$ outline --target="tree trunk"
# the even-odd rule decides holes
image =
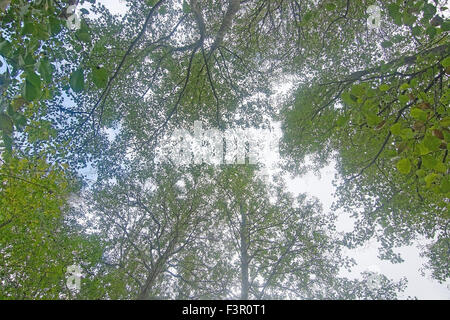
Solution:
[[[178,236],[175,236],[169,243],[169,244],[162,256],[159,257],[155,263],[151,272],[148,276],[143,287],[137,298],[139,300],[145,300],[149,299],[149,294],[156,281],[157,277],[165,270],[165,266],[170,257],[173,253],[175,245],[178,241]]]
[[[241,300],[248,300],[249,283],[249,279],[248,270],[249,266],[248,251],[248,242],[247,235],[248,237],[247,215],[243,208],[242,203],[240,206],[241,221],[240,232],[240,240],[241,262]]]

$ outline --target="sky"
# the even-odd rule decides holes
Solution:
[[[425,262],[424,258],[420,257],[419,250],[416,245],[405,247],[397,248],[396,252],[401,253],[402,257],[405,261],[403,263],[393,264],[387,261],[383,261],[377,258],[379,244],[373,241],[361,247],[353,250],[346,250],[347,254],[356,260],[357,264],[350,274],[343,270],[343,275],[353,278],[359,277],[361,272],[366,271],[377,271],[385,275],[389,278],[397,281],[406,276],[408,283],[407,289],[400,296],[400,298],[415,297],[419,299],[450,299],[450,281],[444,284],[440,284],[435,280],[431,279],[430,274],[421,275],[420,269]],[[300,177],[286,177],[288,190],[294,194],[303,193],[316,197],[321,201],[324,213],[331,209],[331,205],[334,199],[332,195],[335,191],[332,181],[336,171],[333,164],[331,164],[320,171],[320,176],[308,173]],[[122,14],[126,12],[126,7],[124,1],[120,0],[96,0],[104,5],[114,14]],[[353,221],[348,215],[342,212],[339,215],[337,226],[338,231],[351,231],[353,226]],[[273,164],[277,156],[273,154],[268,156]]]
[[[401,253],[402,257],[405,261],[402,263],[394,264],[377,258],[378,250],[378,243],[372,241],[362,247],[352,250],[346,250],[346,254],[355,259],[358,264],[353,270],[351,274],[344,272],[342,273],[350,278],[354,278],[358,277],[360,272],[375,269],[389,278],[397,281],[406,276],[408,283],[407,289],[400,296],[401,298],[416,297],[419,299],[450,299],[450,281],[445,284],[440,284],[435,280],[431,279],[429,275],[422,276],[419,270],[426,261],[419,254],[419,249],[415,246],[411,246],[398,248],[395,252]],[[316,197],[321,201],[324,213],[329,210],[333,201],[332,195],[335,191],[335,187],[331,184],[336,171],[332,163],[320,171],[320,177],[311,173],[288,180],[288,187],[289,191],[295,194],[301,192]],[[353,222],[351,218],[344,213],[340,213],[337,225],[337,231],[351,231]]]

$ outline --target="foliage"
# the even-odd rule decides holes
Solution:
[[[340,275],[341,268],[351,270],[354,263],[343,254],[343,246],[353,248],[374,237],[382,243],[381,257],[397,262],[402,259],[391,250],[422,236],[432,241],[423,253],[435,278],[443,282],[448,278],[449,160],[449,22],[443,13],[447,9],[442,1],[380,1],[381,26],[369,31],[367,7],[375,1],[293,1],[126,0],[128,11],[122,16],[114,16],[98,2],[70,0],[0,1],[0,69],[0,130],[5,152],[0,168],[0,206],[1,298],[8,299],[296,299],[395,299],[405,287],[405,281],[394,282],[381,275],[381,289],[369,286],[370,273],[352,281]],[[283,174],[270,183],[259,179],[259,165],[193,165],[177,167],[161,156],[161,147],[167,146],[173,129],[192,126],[194,120],[201,120],[207,128],[264,127],[279,119],[283,126]],[[286,173],[303,174],[305,159],[312,159],[315,170],[334,160],[337,165],[337,199],[332,212],[323,212],[317,200],[289,194],[281,176]],[[356,230],[343,236],[335,231],[337,208],[352,212],[356,220]],[[66,267],[75,263],[83,267],[82,291],[75,293],[66,288]],[[79,30],[68,29],[69,5],[82,5]],[[296,86],[279,102],[274,89],[288,78]],[[83,168],[93,168],[95,175],[83,175]]]
[[[381,256],[398,262],[400,258],[392,253],[391,247],[409,243],[419,235],[432,239],[438,239],[436,243],[445,243],[448,238],[447,227],[449,215],[448,145],[449,139],[448,107],[449,103],[448,66],[449,53],[448,36],[448,21],[439,18],[436,5],[422,1],[412,1],[404,5],[394,2],[385,5],[384,9],[397,27],[389,35],[390,39],[388,44],[384,34],[374,34],[383,48],[383,55],[379,58],[370,54],[372,60],[362,68],[356,63],[352,63],[352,69],[344,73],[333,71],[333,75],[322,77],[310,85],[299,88],[296,97],[295,106],[292,110],[286,109],[285,151],[291,159],[300,160],[313,153],[317,166],[321,166],[333,158],[337,160],[340,177],[336,182],[338,186],[338,200],[335,206],[351,211],[356,207],[363,208],[363,213],[353,214],[357,220],[357,231],[347,236],[347,245],[354,246],[375,235],[383,245]],[[442,282],[448,274],[448,263],[440,259],[433,258],[433,268]],[[382,227],[383,233],[374,232],[378,225]]]

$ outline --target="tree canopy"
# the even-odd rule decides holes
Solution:
[[[126,13],[116,16],[96,0],[0,0],[0,147],[0,299],[397,299],[407,284],[378,274],[379,286],[370,285],[370,271],[353,280],[342,276],[342,269],[351,271],[356,263],[343,252],[375,239],[381,243],[380,256],[395,263],[403,259],[393,251],[395,247],[411,244],[421,236],[430,242],[422,251],[433,278],[444,283],[450,276],[449,204],[450,92],[449,87],[450,57],[448,8],[445,1],[405,0],[374,1],[332,0],[126,0]],[[182,166],[164,156],[164,150],[175,150],[172,132],[182,127],[191,132],[195,121],[201,121],[206,129],[273,129],[276,122],[281,123],[280,160],[270,179],[262,179],[263,163],[201,163],[193,145],[183,145],[193,153]],[[307,194],[289,194],[284,175],[298,175],[321,168],[336,162],[336,200],[330,213],[323,210],[319,201]],[[351,213],[356,222],[354,230],[344,234],[335,230],[339,211]],[[80,291],[67,285],[67,267],[78,264],[83,274]],[[285,95],[276,94],[281,85],[288,89]],[[224,154],[233,149],[230,143],[224,143]],[[241,147],[251,149],[251,141]]]

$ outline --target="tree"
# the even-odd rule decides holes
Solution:
[[[114,182],[106,182],[96,185],[91,196],[92,212],[96,218],[102,237],[107,244],[104,258],[104,264],[116,272],[121,272],[130,280],[124,280],[123,296],[113,292],[111,297],[146,299],[154,297],[174,297],[167,279],[173,271],[181,263],[183,252],[191,250],[193,240],[206,229],[210,221],[207,198],[211,188],[205,183],[206,179],[194,171],[181,176],[171,169],[163,168],[117,175]],[[182,186],[181,181],[187,185]]]
[[[74,297],[75,293],[70,291],[66,286],[67,276],[67,267],[74,265],[80,265],[85,274],[84,289],[85,297],[96,297],[92,284],[92,277],[102,251],[101,242],[96,236],[86,234],[74,223],[68,224],[63,222],[71,217],[67,203],[69,192],[73,191],[74,185],[61,169],[51,165],[41,159],[27,159],[14,157],[0,167],[0,250],[2,258],[0,262],[0,298],[5,299],[57,299]]]
[[[341,255],[339,236],[333,231],[335,218],[332,214],[325,214],[321,212],[319,203],[309,200],[303,194],[296,199],[282,190],[286,187],[280,183],[270,189],[257,179],[253,170],[238,167],[225,169],[219,177],[218,185],[220,189],[217,201],[219,219],[227,226],[227,231],[221,238],[224,243],[222,247],[234,252],[226,269],[236,269],[235,275],[240,274],[239,285],[235,284],[239,289],[241,299],[287,299],[343,298],[344,291],[339,275],[339,266],[344,266],[350,270],[354,263]],[[355,286],[364,285],[356,281]]]
[[[442,19],[436,11],[446,9],[424,1],[411,1],[403,4],[395,2],[385,4],[382,10],[390,15],[387,23],[393,32],[383,35],[383,27],[378,33],[361,40],[362,47],[375,36],[383,49],[383,56],[368,55],[367,64],[352,63],[348,71],[333,70],[333,75],[326,72],[310,85],[298,88],[294,109],[287,108],[284,114],[286,155],[297,162],[309,154],[313,154],[317,165],[321,166],[332,158],[337,160],[340,179],[338,183],[338,201],[335,208],[341,207],[348,211],[356,207],[363,207],[363,213],[353,214],[357,220],[357,231],[347,236],[347,245],[354,246],[375,235],[383,245],[382,257],[397,261],[401,258],[393,254],[391,247],[409,243],[419,235],[438,240],[433,246],[433,261],[443,261],[433,265],[433,275],[443,282],[448,276],[448,263],[443,262],[447,253],[442,249],[448,241],[448,169],[448,67],[449,57],[448,34],[448,21]],[[382,233],[375,232],[376,225],[382,227]],[[349,10],[349,15],[358,10],[354,7]],[[443,258],[436,259],[437,252],[441,253]]]
[[[405,286],[382,277],[383,289],[374,290],[368,283],[369,273],[357,281],[339,277],[339,267],[353,265],[341,252],[342,245],[353,247],[374,236],[383,243],[383,257],[398,261],[392,250],[395,245],[408,243],[419,234],[438,239],[427,251],[435,277],[441,280],[448,278],[448,102],[448,21],[441,16],[445,6],[438,2],[389,0],[379,6],[383,17],[379,30],[368,30],[368,7],[374,1],[287,1],[127,0],[128,11],[123,17],[113,16],[105,7],[91,0],[90,12],[84,9],[78,31],[65,28],[69,6],[85,1],[10,1],[1,1],[1,26],[0,53],[7,69],[0,79],[1,96],[0,127],[7,152],[4,170],[8,180],[23,183],[5,195],[5,208],[15,208],[19,199],[19,212],[32,208],[22,222],[25,227],[49,208],[55,218],[43,220],[44,234],[53,234],[69,248],[84,247],[76,257],[87,275],[82,292],[72,296],[61,288],[62,271],[44,285],[52,290],[51,298],[84,298],[127,299],[182,298],[198,299],[227,298],[257,299],[266,298],[394,299]],[[161,156],[162,148],[169,147],[173,129],[192,126],[193,120],[201,120],[207,128],[262,127],[277,119],[283,121],[284,172],[302,173],[302,160],[312,155],[316,169],[336,158],[339,172],[337,207],[356,212],[357,230],[341,238],[334,230],[335,214],[321,212],[319,203],[304,196],[294,198],[286,192],[281,177],[272,185],[257,179],[258,166],[192,164],[180,167]],[[25,274],[28,270],[9,262],[4,281],[8,281],[8,297],[47,297],[42,290],[8,275]],[[75,258],[70,250],[59,255],[56,245],[39,255],[33,265],[49,268],[48,259],[60,267]],[[286,78],[292,79],[296,87],[282,104],[273,100],[274,87]],[[2,250],[8,250],[27,238],[25,248],[40,242],[28,237],[26,227],[16,240],[6,240]],[[48,176],[16,168],[15,162],[46,167]],[[98,173],[94,183],[82,179],[80,169],[90,165]],[[81,195],[71,208],[67,208],[67,195]],[[20,188],[42,195],[42,204]],[[58,189],[56,193],[47,193],[46,184]],[[2,220],[8,230],[10,216]],[[27,250],[19,250],[18,257],[24,256]]]

